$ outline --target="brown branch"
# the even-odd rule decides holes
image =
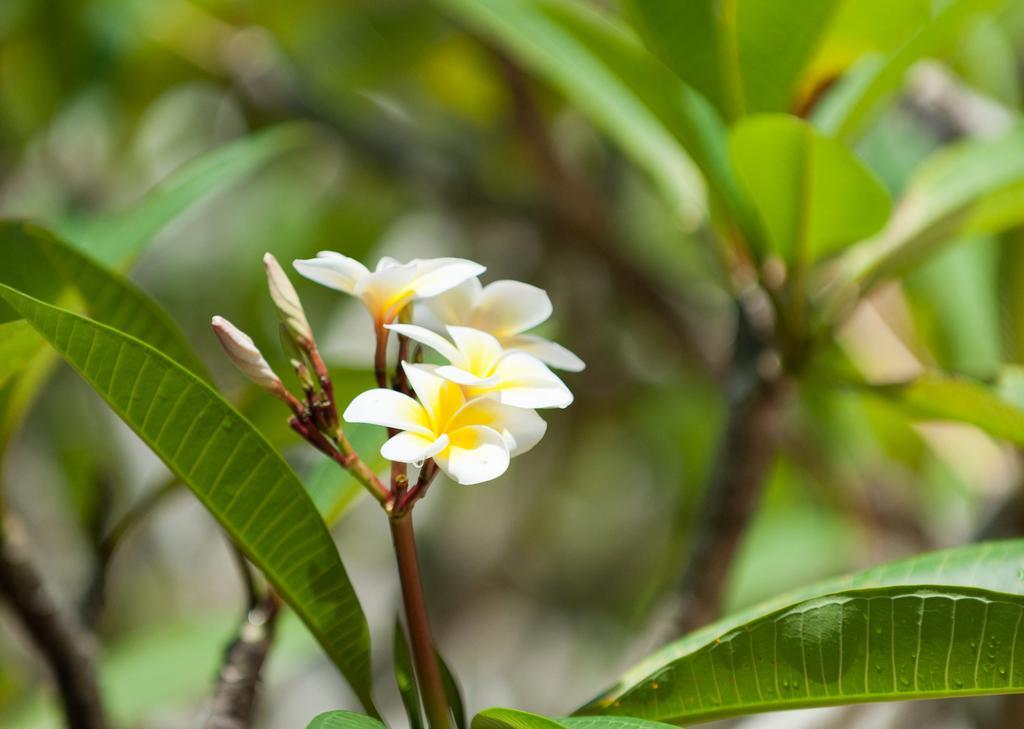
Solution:
[[[70,616],[63,615],[46,589],[30,561],[26,547],[24,530],[8,515],[0,527],[0,592],[47,663],[56,681],[64,711],[66,724],[69,729],[107,729],[108,725],[97,681],[94,663],[94,638]]]
[[[276,623],[281,610],[280,598],[272,591],[255,606],[248,610],[236,637],[226,649],[209,715],[204,725],[205,729],[248,729],[252,726],[261,673],[274,639]]]
[[[710,479],[706,489],[697,532],[680,587],[682,602],[676,625],[678,634],[685,634],[717,618],[720,612],[730,569],[759,502],[763,484],[779,442],[781,416],[790,393],[790,383],[776,373],[764,372],[765,352],[763,341],[753,329],[744,308],[740,304],[733,366],[727,385],[728,408],[727,419]]]

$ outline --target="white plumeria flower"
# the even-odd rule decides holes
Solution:
[[[326,286],[360,298],[378,326],[394,321],[406,304],[415,299],[436,296],[485,271],[485,267],[472,261],[456,258],[415,259],[403,264],[390,257],[383,257],[372,272],[358,261],[333,251],[321,251],[316,258],[294,261],[295,268],[304,277]]]
[[[483,287],[475,276],[425,302],[439,319],[446,325],[465,326],[484,331],[494,336],[506,350],[526,351],[554,368],[575,372],[582,371],[586,365],[579,357],[563,346],[538,336],[524,333],[547,320],[554,311],[549,297],[543,289],[523,282],[508,280],[495,281]]]
[[[574,397],[567,386],[542,362],[532,355],[519,351],[506,352],[495,337],[485,332],[467,327],[453,326],[446,327],[452,342],[424,327],[408,324],[391,324],[387,328],[433,349],[447,359],[450,364],[436,368],[436,374],[465,388],[469,397],[488,395],[505,404],[522,408],[567,407]]]
[[[401,431],[385,442],[380,453],[389,460],[407,463],[419,463],[431,458],[450,477],[459,484],[476,484],[495,479],[506,471],[511,457],[527,451],[540,441],[546,431],[546,424],[535,411],[506,406],[491,398],[469,399],[458,385],[439,376],[431,365],[411,365],[403,361],[402,365],[418,400],[390,389],[375,389],[362,393],[353,400],[343,414],[344,421],[378,425]]]

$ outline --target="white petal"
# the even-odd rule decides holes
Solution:
[[[435,372],[440,376],[450,381],[461,385],[482,387],[498,383],[498,378],[496,376],[488,377],[481,377],[465,370],[461,368],[450,365],[444,365],[436,368]]]
[[[422,405],[406,395],[387,389],[378,388],[360,394],[352,401],[343,413],[343,418],[346,422],[357,423],[365,423],[414,432],[432,438],[433,434],[428,414]]]
[[[392,259],[382,259],[376,270],[361,279],[353,292],[364,301],[376,318],[388,318],[393,319],[412,298],[410,284],[416,275],[417,267],[415,263],[402,264]]]
[[[450,419],[465,403],[465,397],[460,386],[437,375],[435,367],[430,365],[414,365],[403,361],[403,368],[410,383],[429,419],[433,433],[443,432],[443,427]]]
[[[469,425],[482,425],[500,432],[504,438],[512,456],[524,453],[534,447],[542,438],[546,431],[547,424],[534,410],[514,407],[505,405],[487,396],[474,399],[466,403],[448,424],[447,428],[453,431]]]
[[[520,352],[511,352],[501,359],[495,369],[498,380],[497,384],[479,390],[495,393],[500,402],[512,406],[532,409],[554,407],[564,408],[572,402],[573,397],[567,386],[545,365],[533,356]],[[483,393],[474,388],[470,390],[472,396]]]
[[[518,334],[534,327],[548,319],[552,313],[553,309],[549,296],[543,289],[519,281],[504,280],[491,283],[483,289],[477,301],[471,325],[489,332],[500,338]]]
[[[416,297],[426,298],[435,296],[457,286],[468,279],[478,276],[486,270],[484,266],[469,260],[457,258],[438,258],[434,259],[419,259],[414,261],[418,267],[416,276],[410,285]]]
[[[408,432],[402,432],[394,436],[384,443],[380,451],[382,456],[388,460],[406,463],[418,463],[432,457],[447,447],[450,440],[448,435],[443,434],[438,438],[432,439],[416,433]]]
[[[449,447],[434,457],[435,461],[442,470],[457,483],[465,485],[476,484],[495,479],[504,473],[508,468],[510,457],[507,445],[501,434],[491,428],[480,426],[468,426],[449,433],[451,440]]]
[[[420,326],[409,324],[391,324],[386,327],[391,330],[412,340],[420,343],[435,350],[449,361],[455,364],[461,364],[463,359],[458,349],[441,335]]]
[[[457,286],[426,300],[426,304],[440,321],[446,325],[464,325],[469,323],[469,319],[482,288],[478,278],[472,277]]]
[[[571,372],[579,372],[585,369],[585,364],[582,359],[566,348],[559,344],[535,335],[521,334],[503,339],[502,344],[506,350],[514,350],[529,353],[552,367]]]
[[[492,367],[504,353],[502,346],[496,338],[485,332],[473,328],[454,326],[449,326],[447,330],[462,357],[462,367],[468,371],[482,377],[488,376]]]
[[[315,259],[294,260],[293,264],[295,268],[302,276],[333,289],[354,295],[357,283],[369,273],[368,269],[358,261],[333,251],[321,251]]]

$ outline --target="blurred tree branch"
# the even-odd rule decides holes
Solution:
[[[726,384],[727,416],[712,470],[704,495],[696,533],[679,589],[681,604],[676,623],[676,634],[683,635],[719,617],[731,567],[759,502],[762,488],[780,441],[782,415],[793,386],[774,362],[763,333],[759,331],[745,301],[737,301],[737,329],[732,363]]]
[[[227,647],[212,701],[208,718],[204,724],[205,729],[247,729],[252,726],[261,673],[274,639],[276,624],[282,608],[280,600],[272,590],[268,590],[267,595],[247,611],[236,637]]]
[[[8,513],[0,527],[0,592],[49,666],[55,678],[64,710],[66,725],[71,729],[106,729],[108,725],[98,685],[94,663],[94,638],[70,616],[63,615],[30,562],[23,527]]]

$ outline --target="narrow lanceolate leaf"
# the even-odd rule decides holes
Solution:
[[[552,84],[596,123],[648,172],[680,215],[691,221],[704,215],[704,184],[694,163],[656,114],[609,64],[552,17],[552,12],[597,15],[580,3],[567,0],[494,0],[484,3],[473,0],[440,0],[441,4],[497,39]],[[671,74],[662,68],[663,75],[671,80]],[[637,40],[635,47],[643,51]]]
[[[319,715],[308,725],[307,729],[386,729],[385,725],[380,721],[372,717],[345,711],[334,711]]]
[[[311,131],[309,127],[301,124],[289,124],[269,129],[232,141],[183,165],[127,210],[107,215],[97,219],[65,224],[60,231],[101,263],[111,266],[121,266],[138,255],[160,230],[200,200],[242,179],[274,158],[309,143]]]
[[[762,616],[774,613],[788,606],[839,592],[867,588],[926,585],[954,588],[972,588],[1024,595],[1024,581],[1021,577],[1021,570],[1024,565],[1024,540],[1008,540],[942,550],[884,565],[851,575],[823,581],[777,597],[750,608],[732,614],[665,646],[629,670],[618,683],[587,707],[585,711],[609,705],[650,676]]]
[[[973,589],[922,585],[846,591],[806,601],[752,620],[651,675],[612,701],[593,710],[675,723],[693,722],[766,711],[867,702],[1024,692],[1024,596]]]
[[[766,114],[749,117],[735,126],[730,136],[731,158],[739,176],[761,216],[775,252],[791,266],[807,263],[877,231],[886,223],[890,210],[888,194],[871,172],[840,142],[823,136],[808,123],[788,115]]]
[[[682,78],[714,102],[719,111],[731,120],[750,113],[788,110],[797,81],[813,54],[839,4],[839,0],[795,0],[783,3],[772,0],[734,0],[728,3],[711,0],[626,0],[627,11],[651,49]]]
[[[997,8],[1004,0],[952,0],[943,5],[928,22],[920,24],[912,35],[891,52],[865,57],[845,75],[833,91],[816,107],[812,117],[814,124],[827,134],[850,142],[861,132],[872,115],[885,100],[902,85],[906,73],[913,63],[940,50],[956,38],[979,15]]]
[[[393,653],[395,676],[401,698],[409,723],[410,729],[421,729],[424,725],[420,694],[416,680],[409,645],[400,621],[396,618],[394,629],[393,648]]]
[[[443,657],[435,649],[435,653],[442,675],[442,679],[447,700],[457,729],[467,729],[468,723],[466,710],[461,688],[454,674]]]
[[[985,384],[962,377],[949,376],[938,373],[928,373],[906,383],[871,387],[869,391],[888,399],[918,418],[956,421],[976,426],[993,436],[1024,447],[1024,409],[1002,397],[999,392]]]
[[[0,283],[52,303],[78,302],[92,318],[126,332],[152,345],[204,378],[209,378],[206,369],[173,321],[154,300],[121,275],[102,266],[44,229],[24,221],[0,220]],[[21,316],[0,300],[0,322],[4,322],[3,363],[0,367],[0,387],[6,387],[6,397],[0,397],[0,451],[53,364],[53,356],[40,336],[25,323],[17,321]]]
[[[476,714],[472,722],[472,729],[665,729],[668,725],[639,718],[612,716],[590,716],[551,718],[518,710],[502,708],[492,708]]]
[[[842,277],[867,288],[884,279],[904,274],[926,261],[946,244],[960,236],[1000,232],[1024,221],[1024,207],[1019,203],[1024,197],[1024,124],[1018,124],[1001,135],[962,142],[940,150],[927,160],[911,180],[887,228],[878,236],[851,249],[842,263]]]
[[[201,379],[142,341],[87,318],[35,299],[6,286],[0,286],[0,296],[36,329],[194,493],[302,619],[350,683],[368,711],[376,713],[372,701],[368,624],[332,539],[297,476],[257,430]]]

